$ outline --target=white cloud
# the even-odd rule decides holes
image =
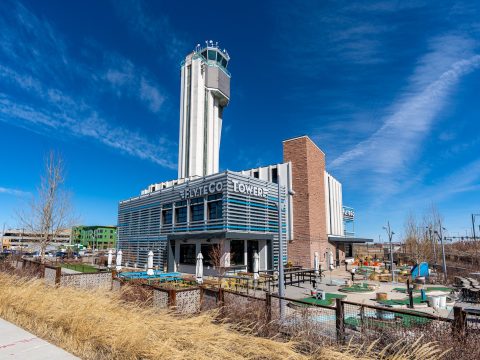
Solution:
[[[84,49],[82,56],[75,59],[71,57],[63,39],[46,20],[38,18],[21,4],[16,3],[0,12],[0,55],[4,60],[0,66],[0,83],[3,93],[0,91],[0,121],[39,133],[51,135],[58,131],[62,134],[91,139],[130,155],[173,169],[175,165],[171,155],[174,146],[160,134],[156,135],[157,141],[153,141],[145,135],[114,124],[115,120],[102,105],[101,100],[104,95],[113,95],[119,98],[127,97],[135,100],[142,104],[157,117],[161,113],[166,96],[152,74],[148,70],[136,67],[131,61],[117,54],[108,53],[93,44],[94,50]],[[91,63],[99,65],[92,69]]]
[[[32,193],[16,189],[3,187],[0,187],[0,194],[4,194],[9,195],[21,197],[30,196],[31,194]]]
[[[362,172],[363,176],[379,186],[375,188],[380,192],[392,193],[405,188],[405,182],[413,176],[410,167],[413,161],[419,156],[422,149],[422,142],[432,129],[438,116],[449,100],[449,96],[458,82],[462,77],[480,67],[480,55],[474,55],[466,48],[466,44],[472,44],[461,38],[447,37],[442,40],[438,38],[435,43],[443,43],[443,46],[435,46],[433,52],[422,57],[410,80],[411,84],[404,93],[390,109],[389,114],[383,119],[382,124],[373,134],[336,158],[331,164],[336,170],[345,174],[352,174]],[[447,65],[442,53],[451,61]],[[468,58],[462,58],[466,53]]]

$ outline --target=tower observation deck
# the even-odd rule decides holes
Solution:
[[[219,172],[219,153],[223,114],[224,108],[228,105],[230,98],[230,80],[231,76],[227,68],[230,58],[226,50],[221,50],[218,44],[208,40],[203,47],[199,43],[193,52],[187,55],[181,66],[181,90],[179,148],[178,177],[183,178],[194,176],[205,176]]]

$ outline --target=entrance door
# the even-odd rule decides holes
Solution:
[[[255,252],[259,253],[259,248],[258,241],[256,240],[248,240],[247,243],[247,271],[249,272],[253,272],[253,256]]]

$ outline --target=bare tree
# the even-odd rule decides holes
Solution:
[[[64,163],[62,157],[51,150],[45,160],[44,174],[41,177],[40,185],[37,189],[37,195],[33,197],[28,211],[19,213],[19,220],[23,227],[31,231],[40,235],[40,257],[42,264],[45,260],[45,253],[48,245],[64,231],[70,229],[74,222],[69,194],[63,188],[65,179],[64,170]]]
[[[226,250],[225,241],[223,238],[219,243],[213,245],[210,250],[208,256],[209,254],[210,261],[216,270],[220,279],[220,287],[228,267],[230,266],[230,260],[234,253],[229,253],[224,250]]]

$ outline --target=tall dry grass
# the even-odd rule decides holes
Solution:
[[[382,352],[374,351],[372,347],[360,347],[356,345],[337,347],[330,345],[319,346],[303,336],[296,337],[294,341],[277,341],[246,333],[250,327],[251,333],[260,334],[260,329],[256,326],[239,326],[233,320],[218,324],[218,314],[206,313],[191,317],[180,317],[166,311],[160,312],[138,302],[124,302],[118,294],[100,292],[91,292],[63,287],[56,288],[45,286],[41,280],[24,278],[0,272],[0,317],[16,324],[84,359],[222,359],[300,359],[331,360],[378,359],[413,360],[436,359],[435,355],[439,355],[436,345],[431,343],[415,347],[396,344],[397,350],[393,347]],[[257,315],[250,315],[247,323],[251,325]],[[268,324],[271,332],[276,324]]]
[[[238,333],[229,329],[227,325],[212,324],[212,315],[208,314],[185,318],[179,318],[167,312],[160,312],[131,303],[122,302],[116,295],[96,292],[87,292],[70,288],[54,288],[45,286],[40,280],[30,280],[0,273],[0,316],[54,343],[84,359],[280,359],[302,359],[306,357],[294,351],[293,343],[281,343],[271,340]]]

